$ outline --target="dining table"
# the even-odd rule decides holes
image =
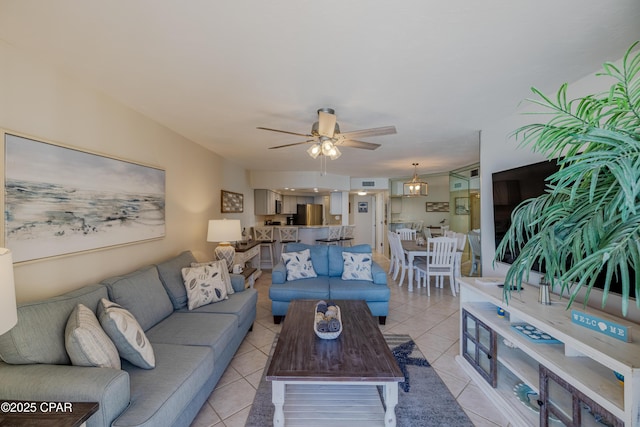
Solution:
[[[408,291],[413,293],[414,271],[414,261],[416,257],[426,257],[428,263],[429,251],[425,243],[420,245],[414,240],[401,240],[402,247],[404,252],[407,256],[408,266]],[[455,258],[454,277],[461,277],[461,265],[462,251],[457,249]]]

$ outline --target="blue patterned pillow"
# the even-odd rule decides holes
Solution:
[[[187,294],[188,302],[188,309],[192,310],[201,306],[211,303],[219,302],[228,298],[227,294],[226,285],[223,279],[223,270],[226,269],[226,263],[222,269],[220,264],[214,265],[207,265],[199,267],[183,268],[182,274]]]
[[[282,253],[282,259],[285,265],[287,273],[287,281],[299,279],[317,277],[317,273],[314,270],[309,249],[306,249],[300,252],[296,252]]]
[[[342,254],[344,265],[342,276],[342,280],[360,280],[373,281],[371,270],[372,262],[372,253],[361,253],[343,252]]]

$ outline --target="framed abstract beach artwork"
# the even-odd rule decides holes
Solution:
[[[165,171],[159,168],[105,156],[4,131],[3,135],[4,151],[4,195],[3,200],[4,214],[3,246],[12,250],[14,262],[22,262],[86,251],[160,238],[165,236]]]

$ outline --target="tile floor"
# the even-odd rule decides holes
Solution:
[[[390,277],[388,282],[391,290],[390,311],[386,324],[380,327],[384,333],[409,333],[476,427],[512,426],[461,369],[454,359],[459,347],[459,299],[452,296],[449,288],[439,289],[431,288],[431,296],[427,297],[425,288],[408,293],[406,283],[401,287]],[[266,364],[268,353],[275,335],[280,329],[280,325],[274,325],[271,314],[268,293],[271,277],[270,272],[265,270],[254,286],[258,292],[257,318],[252,331],[246,337],[227,370],[193,422],[191,427],[244,427],[259,381]],[[381,256],[373,256],[379,264],[388,270],[389,260]]]

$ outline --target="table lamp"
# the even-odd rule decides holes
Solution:
[[[12,255],[10,250],[4,248],[0,248],[0,335],[8,331],[16,325],[17,321],[17,315],[14,280]]]
[[[214,251],[217,260],[225,260],[229,269],[232,267],[235,254],[235,248],[229,242],[236,241],[242,240],[240,220],[230,220],[224,219],[220,220],[209,220],[207,239],[208,242],[220,242]]]

